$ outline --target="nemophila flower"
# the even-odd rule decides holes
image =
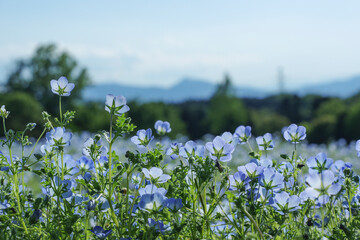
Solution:
[[[152,184],[145,186],[145,188],[140,188],[139,191],[139,195],[142,196],[146,194],[152,194],[157,192],[164,196],[166,195],[167,191],[167,190],[163,188],[159,188]]]
[[[357,140],[355,146],[357,152],[357,156],[360,157],[360,140]]]
[[[283,134],[284,138],[289,142],[296,143],[298,143],[306,138],[306,128],[303,126],[297,126],[296,124],[292,124],[288,127],[287,127]]]
[[[254,163],[248,163],[244,166],[240,166],[238,167],[238,171],[245,174],[245,175],[250,177],[251,178],[255,178],[259,176],[264,170],[264,168],[263,166],[259,166]]]
[[[70,96],[71,91],[74,89],[75,85],[74,83],[68,83],[68,81],[66,77],[62,76],[57,80],[51,80],[50,83],[52,92],[60,96]]]
[[[265,168],[261,174],[260,177],[259,181],[260,185],[269,190],[269,189],[273,189],[273,191],[277,191],[283,187],[284,176],[273,169],[271,168]]]
[[[40,149],[41,153],[45,155],[51,153],[52,149],[52,148],[51,144],[47,141],[45,144],[41,145]]]
[[[176,159],[179,155],[179,151],[182,146],[183,146],[182,143],[173,143],[169,146],[171,147],[167,149],[166,154],[166,155],[170,155],[170,156],[172,160]]]
[[[229,190],[239,190],[246,186],[247,186],[250,180],[246,174],[242,172],[237,172],[233,174],[235,175],[229,175]]]
[[[6,110],[5,105],[2,105],[0,109],[0,115],[1,117],[6,119],[10,113],[10,112]]]
[[[325,153],[321,152],[315,156],[308,158],[307,163],[308,168],[309,166],[309,171],[310,173],[314,172],[318,172],[319,173],[325,170],[328,170],[333,163],[333,159],[327,157]]]
[[[47,132],[46,137],[47,141],[49,142],[50,146],[53,146],[57,148],[62,148],[70,145],[70,141],[72,137],[72,133],[70,132],[66,132],[64,127],[55,127],[57,128],[53,129],[49,132]]]
[[[250,162],[252,162],[259,166],[266,167],[271,167],[273,164],[272,159],[265,156],[261,156],[260,159],[261,160],[255,159],[251,159]]]
[[[244,144],[248,141],[251,136],[251,127],[249,126],[244,126],[242,125],[238,127],[237,128],[235,131],[234,135],[233,135],[236,140],[237,138],[238,143],[243,144]]]
[[[205,153],[204,148],[204,146],[198,145],[193,141],[191,140],[187,142],[186,142],[184,146],[179,149],[179,155],[185,158],[190,158],[188,157],[195,156],[204,157]]]
[[[95,226],[94,228],[90,230],[90,231],[96,235],[96,237],[100,238],[101,239],[106,239],[104,238],[108,237],[109,234],[111,234],[112,230],[105,230],[100,226]]]
[[[221,138],[226,142],[224,143],[231,144],[232,144],[234,139],[233,136],[234,135],[229,132],[224,132],[221,136]]]
[[[94,171],[95,169],[94,162],[88,158],[84,156],[81,156],[76,162],[76,167],[74,169],[75,172],[86,173],[84,172]]]
[[[163,233],[168,227],[169,226],[165,226],[162,221],[155,221],[154,219],[150,218],[149,217],[148,222],[149,226],[153,228],[158,232]]]
[[[263,135],[265,136],[260,136],[256,138],[256,141],[259,148],[259,150],[272,150],[274,147],[273,138],[272,140],[272,135],[269,133],[267,133]]]
[[[100,197],[98,197],[98,205],[100,210],[103,211],[107,211],[108,208],[109,210],[110,206],[109,201],[103,196],[100,195]]]
[[[135,144],[140,148],[146,148],[151,141],[154,137],[152,135],[152,131],[149,127],[147,130],[142,129],[137,131],[137,134],[131,138],[131,141]]]
[[[2,202],[0,202],[0,214],[3,214],[3,211],[10,207],[11,206],[8,201],[9,200],[5,200]]]
[[[269,203],[276,211],[282,215],[284,215],[286,213],[295,211],[301,208],[299,205],[300,203],[301,202],[299,197],[295,195],[290,196],[287,192],[282,192],[274,194],[274,197],[270,198]]]
[[[153,167],[149,170],[148,170],[145,168],[142,169],[142,171],[144,174],[146,178],[151,180],[151,182],[162,183],[167,182],[167,181],[172,178],[168,175],[163,173],[162,169],[155,167]]]
[[[55,176],[52,180],[52,187],[46,186],[47,187],[42,187],[42,193],[45,195],[51,196],[55,196],[58,194],[63,198],[68,198],[72,197],[73,193],[72,192],[72,186],[73,184],[71,180],[62,180],[57,176]]]
[[[159,192],[154,192],[156,193],[149,194],[145,194],[141,196],[140,200],[139,205],[138,205],[140,209],[150,210],[157,209],[162,206],[166,199],[166,197]]]
[[[272,193],[272,191],[261,186],[257,186],[259,187],[256,187],[254,192],[255,194],[255,196],[254,196],[256,200],[260,202],[264,202],[268,200],[269,199],[273,196]],[[248,190],[251,190],[249,187]]]
[[[329,197],[327,196],[331,195],[335,195],[341,190],[341,186],[339,183],[335,183],[335,177],[333,172],[329,170],[325,170],[320,173],[310,173],[306,178],[306,182],[309,187],[304,190],[305,191],[300,194],[300,197],[304,200],[309,199],[307,198],[314,199],[321,197],[324,201],[320,201],[323,202]]]
[[[171,132],[171,130],[170,123],[166,121],[163,121],[159,120],[155,122],[155,126],[154,126],[157,133],[161,135],[163,135],[167,133]]]
[[[107,96],[106,94],[105,110],[112,114],[119,116],[129,111],[130,109],[126,104],[126,98],[123,96],[115,96],[111,94],[108,94]]]
[[[214,160],[218,160],[224,162],[230,161],[232,157],[232,154],[234,150],[234,146],[230,144],[226,143],[226,142],[222,137],[218,136],[212,141],[214,142],[209,142],[205,145],[210,154],[210,157]]]
[[[171,198],[169,199],[168,199],[164,202],[164,206],[172,210],[172,211],[176,211],[183,207],[182,200],[181,198],[177,199]]]
[[[86,140],[83,145],[82,152],[82,154],[86,156],[90,156],[90,151],[91,151],[90,147],[94,144],[94,142],[93,138],[90,138],[86,139]]]
[[[352,164],[347,162],[346,164],[345,162],[341,160],[338,160],[334,162],[330,167],[331,171],[338,176],[344,177],[344,172],[342,172],[346,169],[352,169]]]

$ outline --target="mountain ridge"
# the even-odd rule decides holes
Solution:
[[[188,100],[204,100],[208,99],[213,95],[217,88],[218,84],[209,82],[203,79],[189,78],[184,78],[172,86],[167,88],[155,87],[141,87],[115,83],[106,83],[93,85],[86,88],[83,93],[84,99],[88,101],[104,101],[106,94],[123,95],[129,100],[136,100],[142,102],[156,101],[173,102],[173,103],[182,102]],[[360,75],[356,75],[351,77],[337,80],[327,83],[311,84],[301,87],[296,90],[288,91],[285,93],[296,94],[302,96],[308,94],[317,94],[325,96],[330,96],[344,98],[353,96],[360,91]],[[278,93],[273,91],[268,91],[264,89],[242,86],[234,86],[235,90],[235,96],[243,98],[263,98]]]

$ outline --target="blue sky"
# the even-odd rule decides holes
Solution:
[[[83,0],[76,1],[0,0],[0,79],[4,79],[15,59],[30,56],[38,44],[53,42],[57,44],[60,49],[69,51],[82,65],[88,68],[94,82],[114,82],[141,85],[171,86],[184,77],[200,78],[213,82],[220,82],[225,72],[229,73],[236,85],[272,88],[276,88],[277,70],[280,65],[284,68],[287,89],[311,83],[322,82],[360,74],[360,33],[358,29],[360,25],[360,1],[305,0],[299,1],[244,1],[238,0],[216,1],[208,0],[186,1],[119,1],[113,0],[101,1]]]

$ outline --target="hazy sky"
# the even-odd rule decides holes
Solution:
[[[29,56],[38,44],[54,42],[63,50],[67,50],[84,66],[88,68],[92,77],[95,82],[115,82],[142,85],[170,86],[184,77],[193,77],[218,82],[223,78],[224,72],[228,72],[236,85],[276,88],[277,68],[283,65],[287,89],[313,82],[319,82],[352,76],[360,73],[360,13],[360,1],[305,0],[293,1],[246,1],[234,0],[214,1],[208,0],[186,1],[155,0],[151,1],[126,1],[114,0],[100,1],[80,0],[76,1],[0,0],[0,79],[4,79],[15,59]]]

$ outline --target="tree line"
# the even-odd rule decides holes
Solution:
[[[235,97],[230,77],[226,76],[209,100],[195,101],[191,100],[180,103],[151,102],[141,103],[134,101],[129,101],[130,110],[127,114],[140,129],[152,127],[157,120],[165,120],[171,123],[172,130],[170,137],[175,138],[182,134],[192,139],[197,139],[209,133],[215,135],[227,131],[233,132],[240,125],[252,125],[253,135],[261,135],[267,132],[275,132],[292,123],[303,125],[307,128],[309,142],[318,143],[323,143],[342,138],[350,141],[360,138],[360,129],[357,125],[360,121],[360,94],[344,99],[314,95],[299,96],[290,94],[279,94],[260,99]],[[58,99],[51,93],[49,83],[51,79],[57,79],[63,75],[76,85],[71,97],[63,99],[63,105],[68,109],[76,111],[76,117],[71,124],[71,130],[79,132],[85,130],[94,132],[108,128],[109,124],[108,114],[104,114],[104,102],[84,102],[81,97],[81,91],[92,82],[87,69],[79,65],[74,57],[69,53],[59,51],[54,44],[49,44],[38,47],[32,56],[28,59],[17,60],[12,70],[4,79],[3,91],[0,95],[0,105],[5,105],[11,113],[8,124],[12,129],[20,130],[29,122],[34,122],[38,125],[34,134],[39,133],[43,124],[41,112],[45,110],[54,115],[58,113],[57,103]]]

